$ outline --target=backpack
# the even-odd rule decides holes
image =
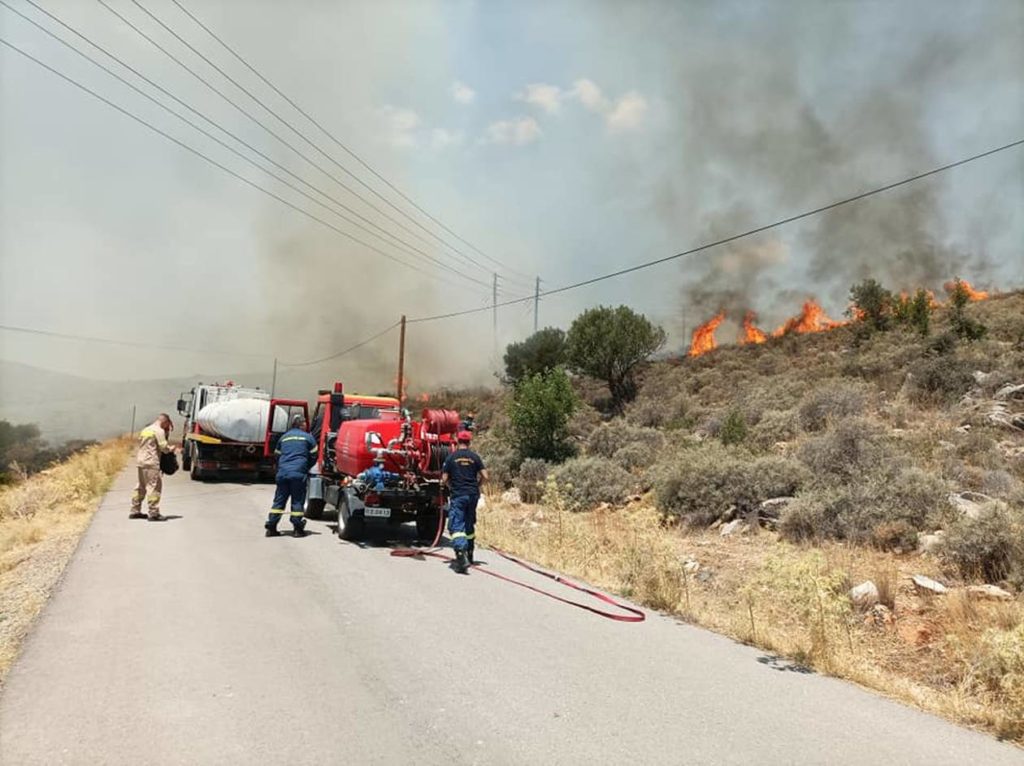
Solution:
[[[165,452],[160,454],[160,469],[163,474],[170,476],[177,472],[179,468],[178,458],[175,452]]]

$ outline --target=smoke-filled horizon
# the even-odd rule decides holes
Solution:
[[[1024,127],[1024,6],[1014,1],[877,3],[483,3],[426,2],[303,4],[204,2],[183,3],[416,202],[502,263],[499,300],[528,295],[534,273],[550,288],[693,247],[1022,137]],[[0,359],[98,379],[161,379],[246,371],[264,380],[274,362],[317,359],[357,343],[399,319],[488,305],[492,270],[461,259],[373,196],[367,198],[412,229],[405,232],[266,134],[98,6],[52,1],[46,7],[299,175],[422,251],[484,284],[476,284],[359,231],[196,134],[0,8],[0,34],[290,201],[433,275],[408,270],[253,190],[5,50],[0,59],[0,322],[88,335],[239,352],[238,357],[93,345],[0,332]],[[1024,151],[1012,150],[867,200],[688,258],[541,301],[540,325],[565,327],[587,306],[626,303],[663,324],[677,348],[691,329],[722,309],[737,323],[749,308],[774,327],[814,296],[839,319],[851,284],[870,275],[897,289],[933,288],[957,274],[989,289],[1024,284]],[[409,327],[407,377],[411,388],[491,383],[505,345],[533,330],[532,305],[501,308],[495,335],[490,312]],[[296,396],[339,378],[366,392],[394,389],[398,340],[395,331],[354,353],[321,366],[277,369],[280,390]],[[294,126],[421,223],[483,264],[492,264],[418,214],[268,91],[258,90]],[[166,0],[146,5],[250,88],[261,84]],[[338,177],[341,171],[178,46],[173,50]],[[168,45],[175,42],[130,4],[117,8]]]

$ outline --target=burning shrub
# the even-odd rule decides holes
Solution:
[[[596,456],[572,458],[556,469],[553,476],[556,488],[569,509],[575,511],[591,510],[602,503],[620,506],[635,487],[635,481],[631,475],[617,463],[607,458]]]
[[[1024,584],[1024,521],[1012,512],[998,508],[990,508],[980,514],[977,519],[963,518],[949,529],[941,550],[941,556],[948,565],[964,577],[977,578],[990,582],[1012,580],[1019,586]]]
[[[945,355],[940,357],[922,359],[910,367],[911,387],[910,394],[912,401],[920,405],[943,405],[957,401],[971,388],[974,382],[970,363],[952,356]]]
[[[629,445],[637,443],[650,445],[654,448],[660,448],[666,439],[657,429],[636,427],[631,425],[623,419],[619,418],[603,424],[591,433],[586,446],[588,454],[611,458],[623,447]]]
[[[782,457],[770,456],[754,458],[747,453],[730,450],[718,445],[710,444],[699,448],[681,451],[670,463],[659,465],[655,473],[654,486],[657,504],[662,513],[679,516],[695,525],[706,525],[719,518],[732,505],[741,513],[751,512],[766,499],[794,494],[809,478],[799,463]]]
[[[823,382],[804,398],[799,407],[800,423],[806,431],[819,431],[825,429],[830,422],[862,414],[868,397],[868,387],[862,384],[834,380]]]
[[[514,482],[515,487],[519,490],[523,502],[534,504],[540,502],[544,493],[549,470],[549,464],[543,460],[528,458],[519,466],[519,473]]]

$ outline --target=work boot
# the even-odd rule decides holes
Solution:
[[[165,521],[167,517],[164,516],[158,512],[148,514],[148,521],[155,522],[160,522]]]
[[[281,533],[275,528],[267,526],[266,528],[265,535],[267,537],[274,537],[281,536]]]
[[[456,551],[456,556],[454,566],[456,572],[462,574],[466,573],[469,567],[469,564],[466,551],[461,549]]]
[[[304,528],[293,528],[292,536],[296,538],[300,538],[306,536],[307,532]]]
[[[142,519],[147,518],[146,514],[139,511],[129,513],[129,519]]]
[[[475,549],[475,544],[471,541],[466,549],[468,565],[472,567],[475,563],[474,555]]]

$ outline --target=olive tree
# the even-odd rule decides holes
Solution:
[[[575,319],[566,337],[568,363],[572,370],[605,381],[611,394],[613,407],[618,411],[626,403],[634,399],[637,391],[635,372],[641,362],[664,345],[667,337],[663,329],[626,306],[615,308],[601,306],[586,311]]]
[[[507,381],[514,384],[532,375],[553,369],[565,363],[565,333],[560,329],[548,327],[535,333],[522,342],[509,344],[504,355],[505,375]]]

